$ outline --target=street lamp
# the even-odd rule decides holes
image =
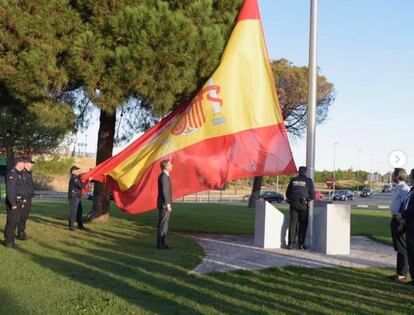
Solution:
[[[336,177],[336,147],[338,144],[338,142],[336,142],[334,143],[333,160],[333,180],[334,178],[333,185],[333,196],[335,193]]]
[[[84,151],[84,155],[86,158],[87,154],[87,141],[88,135],[86,134],[84,136],[85,138]]]
[[[357,174],[358,188],[358,192],[360,189],[360,152],[362,151],[361,147],[359,150],[358,148],[357,161]]]

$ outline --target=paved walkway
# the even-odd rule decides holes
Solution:
[[[353,267],[357,268],[380,267],[394,268],[396,255],[392,247],[373,241],[366,237],[362,236],[356,236],[351,238],[351,254],[347,256],[333,255],[326,255],[316,252],[281,249],[264,249],[253,246],[253,237],[232,235],[186,234],[190,237],[195,239],[204,249],[206,256],[201,264],[194,269],[191,273],[199,273],[222,272],[237,270],[254,270],[272,267],[291,266],[296,266],[313,268],[326,267]]]

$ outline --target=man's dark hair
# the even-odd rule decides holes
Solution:
[[[165,170],[167,165],[170,161],[169,159],[167,159],[163,160],[160,164],[160,166],[161,170]]]
[[[306,174],[307,170],[307,167],[305,166],[300,166],[299,169],[299,174]]]
[[[394,174],[395,178],[396,178],[401,181],[405,181],[408,175],[407,174],[406,170],[403,168],[395,168],[394,170]]]

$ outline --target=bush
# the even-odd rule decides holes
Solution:
[[[361,188],[363,187],[363,184],[359,183],[358,181],[352,180],[340,180],[342,181],[337,181],[335,187],[336,190],[349,190],[354,191],[358,190],[358,187]]]
[[[42,156],[36,160],[35,168],[34,171],[41,174],[46,175],[63,175],[68,174],[70,168],[74,163],[74,159],[71,157],[67,157],[53,156],[50,158],[46,158]]]

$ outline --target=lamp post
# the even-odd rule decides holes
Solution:
[[[336,147],[338,144],[338,142],[336,142],[334,143],[333,158],[333,180],[334,178],[333,185],[333,196],[335,193],[336,177]]]
[[[362,151],[361,147],[359,150],[358,148],[357,161],[357,176],[358,188],[358,192],[360,189],[360,152]]]
[[[88,135],[87,134],[83,135],[85,136],[85,140],[84,151],[84,155],[86,158],[87,154],[87,141]]]

